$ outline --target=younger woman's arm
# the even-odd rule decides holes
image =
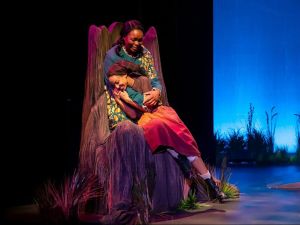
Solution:
[[[113,91],[114,95],[114,98],[116,102],[120,107],[123,112],[129,117],[132,119],[136,119],[138,117],[138,113],[136,109],[132,107],[123,100],[121,99],[120,95],[121,94],[115,91]]]
[[[146,112],[145,110],[142,106],[143,98],[138,100],[139,101],[134,101],[129,95],[127,91],[124,91],[119,93],[121,99],[136,109],[142,112]],[[139,103],[141,104],[138,104]]]

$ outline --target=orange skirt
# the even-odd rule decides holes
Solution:
[[[195,140],[190,132],[186,126],[179,117],[173,108],[166,106],[160,106],[151,113],[147,112],[142,115],[137,124],[142,127],[144,131],[145,138],[152,151],[155,152],[158,147],[163,146],[168,147],[173,149],[177,152],[183,155],[188,156],[200,156],[200,152],[197,144]]]

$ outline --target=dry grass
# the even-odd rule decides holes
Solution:
[[[97,177],[91,174],[82,174],[76,170],[71,177],[66,177],[62,185],[57,185],[52,181],[48,181],[39,191],[37,195],[36,201],[41,213],[42,218],[46,221],[50,221],[57,224],[62,223],[78,220],[78,210],[80,205],[86,203],[90,199],[99,197],[104,193],[100,186],[98,182]]]

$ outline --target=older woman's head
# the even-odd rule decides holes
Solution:
[[[120,47],[124,47],[125,50],[127,54],[134,56],[138,55],[138,54],[142,53],[142,48],[144,33],[144,29],[142,25],[139,21],[135,20],[130,20],[125,22],[122,29],[120,33],[120,38],[118,42],[119,46]]]

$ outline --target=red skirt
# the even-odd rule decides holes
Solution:
[[[169,147],[173,149],[177,152],[183,155],[188,156],[200,156],[200,152],[196,142],[192,135],[186,126],[179,117],[173,108],[166,106],[160,106],[151,113],[145,112],[138,121],[138,125],[142,127],[144,131],[145,138],[153,153],[160,146],[164,146]]]

